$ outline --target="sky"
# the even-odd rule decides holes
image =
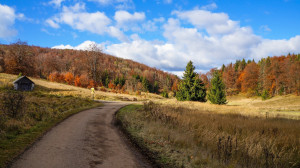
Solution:
[[[253,59],[257,60],[269,56],[277,56],[292,53],[300,53],[300,0],[294,0],[162,0],[42,0],[0,0],[0,44],[10,44],[15,42],[19,39],[26,42],[30,45],[53,48],[87,50],[91,44],[95,44],[104,52],[119,57],[129,59],[143,63],[149,66],[158,68],[181,76],[188,61],[193,62],[197,72],[206,72],[211,69],[234,62],[238,59]]]

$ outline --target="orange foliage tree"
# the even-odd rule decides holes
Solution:
[[[250,90],[252,91],[256,90],[257,86],[258,76],[259,72],[257,64],[255,62],[251,62],[253,63],[248,64],[243,71],[240,76],[239,79],[241,83],[241,88],[242,92],[245,92]]]
[[[71,72],[67,72],[64,76],[64,80],[70,85],[72,84],[74,80],[74,76]]]
[[[80,87],[81,87],[81,81],[80,76],[77,75],[74,80],[74,85]]]

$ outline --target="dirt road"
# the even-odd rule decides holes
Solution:
[[[55,127],[44,136],[41,140],[36,143],[16,160],[12,165],[13,168],[81,168],[93,167],[108,168],[119,168],[148,167],[152,166],[134,149],[132,149],[127,141],[113,124],[112,122],[114,113],[120,108],[124,106],[124,103],[110,102],[105,102],[102,107],[84,111],[70,117]]]

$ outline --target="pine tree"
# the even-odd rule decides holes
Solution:
[[[189,62],[186,67],[186,69],[184,73],[183,79],[180,83],[178,89],[178,93],[177,91],[176,96],[177,100],[184,101],[198,101],[205,102],[206,100],[206,89],[203,82],[202,81],[195,72],[194,73],[195,68],[193,65],[192,61],[189,61]]]
[[[142,79],[143,91],[147,92],[148,91],[150,90],[149,83],[149,82],[144,76]]]
[[[195,79],[193,86],[191,90],[191,100],[195,101],[206,102],[206,89],[204,83],[201,79],[196,77],[196,81]]]
[[[247,65],[245,59],[243,59],[240,64],[240,69],[243,70],[244,70],[244,69],[246,66]]]
[[[216,104],[225,104],[227,103],[225,91],[225,86],[221,78],[221,76],[219,72],[217,70],[215,73],[214,71],[213,78],[211,80],[211,86],[210,91],[208,95],[208,99],[209,99],[211,103]]]

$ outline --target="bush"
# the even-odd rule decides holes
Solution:
[[[163,90],[162,94],[161,92],[161,96],[166,97],[164,98],[169,98],[168,93],[166,90]]]
[[[262,100],[266,100],[270,98],[269,92],[266,90],[265,89],[262,93],[261,98],[262,96]]]
[[[5,124],[6,120],[7,120],[5,115],[3,113],[2,115],[0,111],[0,135],[1,135],[5,127]]]
[[[1,109],[4,113],[8,117],[16,119],[22,117],[24,113],[25,107],[25,98],[23,94],[19,92],[17,92],[7,91],[2,94],[0,98],[1,102],[1,106],[0,104]]]

